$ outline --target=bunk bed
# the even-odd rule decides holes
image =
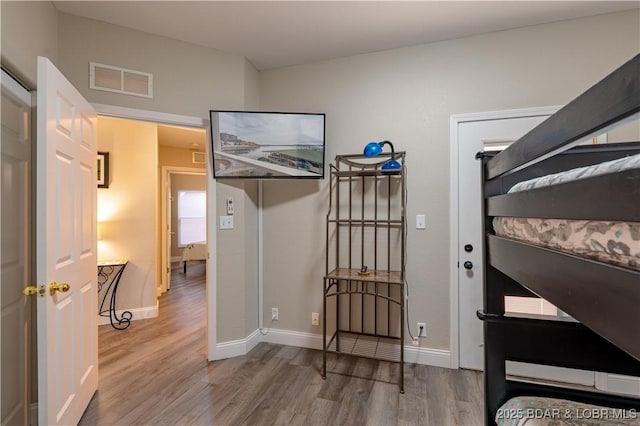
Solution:
[[[553,424],[576,421],[577,407],[592,407],[588,413],[604,413],[596,407],[611,407],[613,417],[640,423],[640,398],[602,393],[589,388],[580,389],[507,377],[505,369],[506,360],[640,377],[640,193],[639,142],[597,145],[576,145],[579,141],[606,131],[615,125],[638,117],[640,110],[640,56],[638,54],[499,154],[478,153],[477,158],[482,159],[484,214],[484,308],[476,314],[484,322],[485,354],[485,424],[530,424],[523,417],[532,414]],[[505,296],[543,297],[569,315],[571,319],[505,315]],[[556,243],[567,238],[567,230],[572,227],[582,229],[615,228],[607,243],[594,243],[595,253],[584,253]],[[522,401],[535,401],[537,409],[553,407],[553,411],[527,411]],[[537,241],[525,237],[527,232],[545,235]],[[554,240],[552,228],[559,228],[564,234]],[[629,233],[626,243],[615,241],[620,234]],[[524,181],[521,191],[509,191],[513,186]],[[620,163],[636,161],[636,165],[618,167]],[[608,251],[612,260],[601,254]],[[592,240],[582,235],[580,241]],[[564,179],[573,174],[576,179]],[[518,228],[526,230],[517,235]]]

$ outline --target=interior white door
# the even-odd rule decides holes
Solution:
[[[46,286],[45,296],[37,298],[38,350],[38,408],[39,425],[66,425],[77,424],[96,390],[98,381],[97,316],[96,165],[96,113],[89,104],[47,58],[38,57],[37,127],[36,264],[37,283]],[[49,292],[53,283],[60,285],[69,284],[68,291]]]
[[[475,154],[483,150],[488,141],[496,144],[507,145],[516,140],[541,122],[548,116],[541,116],[501,119],[492,119],[459,123],[458,129],[458,183],[459,187],[458,198],[458,214],[459,240],[458,249],[459,315],[460,367],[479,370],[483,370],[483,327],[476,315],[477,310],[482,309],[483,291],[483,259],[481,226],[483,221],[481,210],[481,162],[475,159]]]
[[[476,316],[476,310],[482,309],[483,277],[483,261],[481,225],[483,220],[481,212],[481,162],[475,159],[475,154],[480,151],[502,149],[532,129],[553,113],[553,109],[533,109],[528,112],[524,110],[487,119],[463,121],[458,124],[458,226],[459,230],[458,253],[459,267],[458,272],[459,294],[459,362],[461,367],[482,370],[484,365],[482,323]],[[594,373],[553,367],[545,367],[513,362],[507,362],[507,373],[521,376],[594,386],[595,378]],[[529,308],[520,302],[520,309],[533,309],[530,313],[541,313],[551,307],[541,301],[533,304]]]
[[[1,192],[0,209],[1,213],[0,294],[1,331],[0,336],[2,350],[0,375],[1,379],[1,410],[0,425],[23,425],[29,423],[31,346],[30,342],[31,302],[21,291],[29,284],[31,269],[30,252],[31,194],[31,94],[2,70],[1,83],[1,140]]]

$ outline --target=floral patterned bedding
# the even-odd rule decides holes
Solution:
[[[640,411],[633,409],[625,410],[585,404],[567,400],[529,396],[523,396],[510,399],[498,409],[495,420],[499,426],[575,426],[629,425],[640,426]]]
[[[508,192],[510,193],[533,189],[595,176],[618,172],[627,170],[640,168],[640,154],[630,156],[585,167],[578,168],[558,173],[536,178],[521,182],[513,186]]]
[[[640,271],[640,223],[611,222],[578,220],[500,217],[494,217],[493,224],[496,235],[514,239],[600,261],[631,269]]]

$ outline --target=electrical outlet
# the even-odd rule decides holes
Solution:
[[[417,337],[426,337],[426,323],[420,322],[418,322],[417,325]]]
[[[272,308],[272,318],[271,316],[272,321],[278,321],[279,319],[279,312],[278,308]]]
[[[314,326],[318,326],[319,324],[319,313],[313,312],[312,313],[312,325]]]
[[[225,215],[227,216],[220,216],[220,225],[219,227],[221,230],[226,229],[233,229],[234,225],[233,216],[229,215]]]
[[[416,229],[426,229],[426,219],[424,214],[419,214],[421,215],[416,215]]]

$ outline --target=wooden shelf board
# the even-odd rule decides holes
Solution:
[[[403,284],[402,276],[400,271],[394,271],[372,270],[369,271],[369,275],[361,275],[358,273],[361,269],[336,268],[324,277],[327,279],[334,279],[358,281],[375,282],[394,284]]]

